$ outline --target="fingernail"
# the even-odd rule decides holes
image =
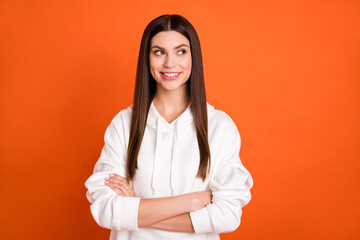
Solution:
[[[111,177],[115,176],[113,175],[115,174],[110,174]]]
[[[109,180],[109,177],[106,177],[105,180]]]

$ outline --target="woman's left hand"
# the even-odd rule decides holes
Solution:
[[[109,177],[105,178],[105,185],[109,186],[112,190],[113,190],[119,195],[129,197],[136,197],[136,196],[133,190],[127,181],[127,179],[123,177],[116,174],[110,174]]]

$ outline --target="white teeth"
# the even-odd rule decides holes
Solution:
[[[178,75],[180,73],[162,73],[165,75],[169,77],[173,77]]]

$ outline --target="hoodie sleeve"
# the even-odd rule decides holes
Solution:
[[[111,173],[117,174],[121,176],[126,176],[126,163],[126,155],[123,123],[119,113],[112,121],[106,130],[104,139],[105,141],[100,157],[96,163],[92,175],[86,180],[85,185],[87,189],[86,195],[88,200],[91,204],[90,209],[93,216],[98,225],[105,228],[120,230],[138,230],[138,225],[137,221],[140,198],[136,197],[125,197],[117,195],[111,188],[104,184],[106,178]]]
[[[221,140],[221,146],[219,149],[221,158],[219,163],[216,167],[214,175],[210,181],[210,190],[212,191],[213,199],[212,203],[201,209],[190,213],[191,220],[195,231],[195,233],[223,233],[235,231],[239,227],[242,213],[242,208],[250,201],[251,197],[250,190],[253,185],[252,177],[242,164],[239,155],[241,141],[239,133],[234,122],[231,120],[229,126],[231,127],[225,131]]]

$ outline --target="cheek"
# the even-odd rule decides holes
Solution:
[[[150,57],[149,61],[149,65],[150,71],[153,77],[154,77],[154,75],[156,68],[156,62],[152,59]]]
[[[187,70],[185,71],[191,70],[192,62],[191,56],[186,56],[188,57],[179,59],[178,64],[180,66],[185,70]]]
[[[152,58],[150,56],[149,61],[149,66],[151,70],[155,70],[160,68],[158,67],[161,66],[161,61],[160,59]]]
[[[192,61],[191,57],[187,59],[186,59],[183,64],[184,68],[185,69],[190,72],[191,72],[192,65]]]

